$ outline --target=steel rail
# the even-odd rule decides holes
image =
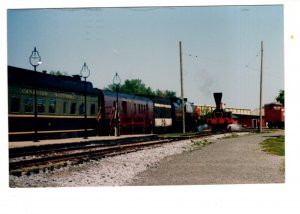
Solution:
[[[49,169],[52,170],[56,167],[66,166],[71,163],[76,164],[93,159],[98,159],[111,156],[114,156],[126,153],[137,151],[150,146],[160,145],[181,140],[198,138],[216,134],[216,133],[205,132],[207,133],[188,134],[183,136],[171,137],[162,137],[157,140],[142,142],[125,143],[113,145],[97,144],[85,145],[73,147],[65,147],[53,149],[34,151],[29,151],[23,154],[22,152],[9,155],[9,172],[11,175],[15,175],[19,176],[23,174],[37,173],[41,170]]]
[[[53,165],[65,165],[65,162],[72,162],[79,163],[83,160],[88,161],[88,160],[98,158],[98,159],[106,157],[111,156],[127,153],[139,150],[145,147],[147,147],[161,144],[171,142],[170,139],[159,140],[146,142],[134,143],[122,144],[111,146],[107,146],[103,147],[98,145],[98,149],[95,145],[92,149],[90,148],[84,148],[78,149],[74,152],[75,148],[70,154],[70,150],[65,149],[57,152],[51,151],[47,154],[46,152],[42,152],[42,154],[30,154],[34,157],[26,160],[14,160],[14,158],[10,158],[9,167],[10,174],[15,175],[22,175],[25,171],[25,173],[36,172],[42,169],[49,168],[53,169]]]

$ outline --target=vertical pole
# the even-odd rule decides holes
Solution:
[[[118,97],[119,89],[119,85],[117,85],[117,101],[116,106],[117,120],[117,136],[120,136],[120,125],[119,110],[119,104]]]
[[[38,142],[39,140],[38,141],[37,128],[38,126],[37,121],[38,123],[37,116],[37,78],[35,78],[34,85],[35,83],[34,90],[35,103],[34,106],[34,123],[35,129],[34,142]],[[36,66],[34,66],[34,70],[36,73]]]
[[[184,104],[184,99],[183,84],[183,73],[182,69],[183,71],[182,66],[182,48],[181,41],[179,42],[180,56],[180,77],[181,89],[181,93],[182,109],[182,117],[183,129],[183,133],[185,133],[185,119]]]
[[[87,139],[88,138],[87,135],[88,137],[87,132],[87,90],[86,81],[86,77],[84,77],[85,81],[85,108],[84,106],[85,110],[84,108],[85,114],[85,130],[84,139]]]
[[[262,92],[263,82],[262,84],[263,78],[263,41],[261,41],[261,60],[260,75],[260,103],[259,110],[260,118],[259,133],[262,133]]]

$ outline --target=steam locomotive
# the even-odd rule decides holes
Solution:
[[[9,141],[26,140],[33,140],[35,135],[40,139],[64,138],[103,135],[114,135],[116,126],[119,125],[121,134],[154,133],[182,130],[182,122],[181,101],[178,99],[170,99],[152,96],[134,95],[119,93],[117,101],[115,92],[94,88],[92,83],[81,81],[81,76],[57,76],[39,72],[8,66],[8,101]],[[196,121],[198,117],[193,103],[185,101],[186,130],[189,131],[196,129]]]
[[[214,131],[221,131],[226,130],[228,125],[234,123],[234,119],[232,117],[232,112],[228,112],[223,109],[223,105],[221,101],[222,99],[222,93],[214,93],[214,97],[216,105],[216,109],[214,110],[213,111],[210,117],[208,117],[207,122],[207,124],[211,126],[211,130]]]

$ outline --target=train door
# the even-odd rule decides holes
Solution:
[[[253,128],[257,128],[257,119],[252,119],[252,126]]]

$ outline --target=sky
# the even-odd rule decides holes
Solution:
[[[8,65],[29,69],[33,69],[28,59],[35,46],[42,57],[42,63],[36,70],[58,71],[65,72],[70,75],[79,74],[85,61],[91,72],[87,80],[92,82],[95,88],[103,88],[112,83],[113,77],[117,71],[123,83],[126,79],[141,79],[145,84],[153,89],[168,90],[174,91],[180,97],[180,75],[179,40],[182,44],[184,95],[191,102],[198,104],[214,105],[213,92],[223,92],[223,101],[227,107],[254,109],[259,107],[259,89],[261,54],[261,41],[263,41],[263,104],[275,101],[280,89],[284,89],[284,74],[283,5],[270,5],[266,6],[226,6],[160,7],[110,8],[36,9],[10,9],[7,13],[7,33]]]

